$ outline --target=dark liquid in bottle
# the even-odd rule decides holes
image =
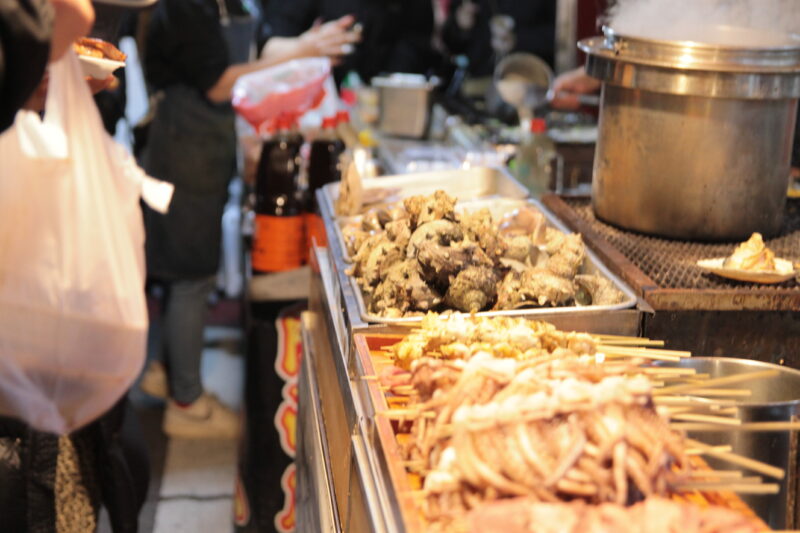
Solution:
[[[259,273],[289,270],[301,266],[303,262],[304,239],[303,218],[303,206],[298,188],[299,163],[302,138],[296,134],[283,132],[263,143],[256,178],[256,197],[255,208],[256,216],[252,252],[252,271]]]

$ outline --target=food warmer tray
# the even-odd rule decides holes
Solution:
[[[529,196],[528,190],[503,169],[488,167],[477,167],[468,169],[459,169],[386,176],[361,180],[364,191],[384,188],[397,191],[396,193],[382,200],[382,203],[395,202],[407,197],[417,195],[429,195],[438,190],[442,190],[462,201],[483,198],[506,198],[523,199]],[[321,187],[322,194],[317,196],[320,209],[328,212],[331,216],[336,217],[335,205],[339,195],[339,181]]]
[[[486,311],[477,313],[478,316],[507,316],[541,318],[564,314],[575,315],[602,313],[634,308],[637,304],[637,298],[633,290],[607,268],[587,246],[586,259],[580,273],[599,275],[611,281],[615,287],[623,293],[624,299],[621,303],[610,305],[533,308],[514,310]],[[458,203],[455,209],[474,211],[483,208],[489,208],[495,221],[504,215],[522,207],[531,206],[543,213],[551,226],[565,233],[570,233],[569,229],[540,203],[536,200],[486,199]],[[421,322],[422,316],[396,318],[388,318],[368,312],[366,299],[355,278],[344,271],[339,272],[346,278],[341,285],[349,285],[354,296],[360,318],[366,323],[387,324]],[[347,263],[348,260],[341,227],[353,218],[336,220],[335,227],[336,240],[328,246]]]

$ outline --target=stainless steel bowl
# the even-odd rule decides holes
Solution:
[[[790,167],[791,150],[800,86],[800,37],[722,26],[711,27],[710,40],[727,43],[735,33],[763,45],[753,47],[648,39],[623,35],[604,27],[604,36],[583,40],[578,45],[587,55],[586,72],[603,81],[598,138],[593,174],[593,204],[597,217],[628,229],[675,238],[714,240],[737,240],[747,238],[754,230],[771,236],[780,230]]]
[[[767,479],[771,483],[776,482],[780,484],[780,492],[775,495],[741,495],[742,499],[771,527],[777,529],[795,529],[800,527],[800,510],[798,506],[798,493],[800,481],[800,450],[797,445],[800,432],[758,432],[743,430],[727,430],[723,431],[689,432],[691,437],[708,444],[732,446],[734,453],[764,462],[782,469],[787,473],[783,480]],[[696,369],[698,373],[708,373],[712,379],[754,371],[774,369],[781,373],[776,377],[759,379],[724,386],[728,388],[745,389],[752,391],[752,395],[740,400],[729,402],[738,409],[736,416],[744,422],[795,421],[800,419],[800,371],[781,366],[752,360],[721,357],[692,357],[681,361],[680,366]],[[722,469],[731,469],[731,464],[708,459],[712,466]]]

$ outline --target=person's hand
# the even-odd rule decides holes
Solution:
[[[361,33],[352,29],[355,19],[352,15],[347,15],[338,19],[322,24],[316,24],[299,36],[300,55],[305,57],[328,56],[335,65],[341,61],[341,57],[352,52],[354,44],[360,41]]]
[[[46,72],[38,87],[24,105],[23,109],[39,112],[44,110],[47,94],[49,79],[49,74]],[[111,73],[106,79],[98,79],[86,76],[86,81],[92,93],[95,94],[103,90],[110,89],[114,89],[119,86],[119,80]]]
[[[113,74],[109,74],[105,79],[98,79],[87,75],[86,80],[93,95],[104,90],[113,90],[119,87],[120,81]]]
[[[589,76],[582,67],[566,72],[560,75],[555,79],[551,92],[550,104],[555,108],[567,110],[575,110],[581,107],[581,103],[579,100],[579,95],[594,93],[600,89],[602,83],[597,79]]]
[[[56,61],[61,58],[75,40],[88,34],[94,22],[95,15],[91,0],[50,0],[54,8],[55,12],[53,31],[51,41],[50,62]]]

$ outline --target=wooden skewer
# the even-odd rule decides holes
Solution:
[[[776,484],[741,483],[727,483],[713,482],[709,483],[701,482],[689,482],[675,486],[675,489],[683,491],[699,490],[704,491],[717,491],[732,492],[748,494],[777,494],[780,490],[780,485]]]
[[[712,401],[691,396],[662,396],[654,398],[654,402],[659,405],[688,405],[702,407],[715,405],[724,406],[729,406],[731,405],[730,401],[722,400],[716,400]]]
[[[800,422],[790,422],[760,422],[742,423],[736,426],[722,426],[718,424],[690,423],[675,423],[670,425],[675,429],[680,429],[688,431],[751,431],[755,432],[796,431],[800,431]]]
[[[679,362],[680,358],[676,356],[663,355],[659,354],[640,353],[635,355],[637,357],[660,361],[675,362]],[[633,354],[625,352],[620,352],[614,348],[609,347],[601,350],[601,352],[608,358],[627,358],[635,356]]]
[[[778,479],[783,479],[785,475],[784,470],[762,462],[735,454],[731,452],[722,452],[714,450],[713,447],[693,439],[687,439],[686,442],[689,447],[703,449],[705,454],[746,468],[770,477]]]
[[[626,336],[610,334],[592,334],[593,337],[597,339],[604,339],[630,341],[649,341],[649,338],[632,336]]]
[[[732,451],[732,445],[720,445],[711,447],[712,451],[724,452],[728,452]],[[688,448],[684,451],[689,455],[703,455],[708,451],[698,448]]]
[[[670,367],[665,367],[661,368],[655,367],[657,368],[645,368],[640,371],[646,374],[665,375],[674,375],[678,376],[691,375],[696,375],[696,369],[692,368]]]
[[[717,396],[740,397],[748,397],[752,395],[752,391],[748,389],[713,388],[708,389],[702,388],[696,388],[690,395],[701,397],[706,396]]]
[[[690,413],[676,413],[670,416],[672,419],[692,422],[702,422],[711,424],[715,424],[727,426],[738,426],[742,425],[742,421],[740,419],[728,417]]]
[[[725,479],[734,478],[743,478],[743,472],[736,470],[699,470],[691,473],[690,477],[708,477],[727,478]]]
[[[376,381],[379,379],[378,376],[374,375],[363,375],[365,376],[360,376],[361,381],[362,380],[369,381]]]
[[[604,345],[625,346],[635,346],[660,347],[665,345],[664,341],[660,340],[638,339],[624,339],[602,338],[598,338],[599,343]]]
[[[616,350],[628,352],[633,355],[637,355],[642,352],[653,354],[675,356],[681,358],[687,358],[691,357],[691,352],[678,350],[661,349],[645,347],[625,346],[619,346],[600,343],[598,346],[598,350],[602,350],[605,346]]]
[[[766,370],[743,373],[724,377],[705,380],[703,384],[703,388],[707,389],[711,387],[715,387],[719,385],[727,385],[752,380],[777,376],[780,372],[777,370]],[[654,391],[654,394],[662,395],[665,394],[673,394],[679,392],[687,392],[699,388],[697,384],[686,384],[667,387]]]

